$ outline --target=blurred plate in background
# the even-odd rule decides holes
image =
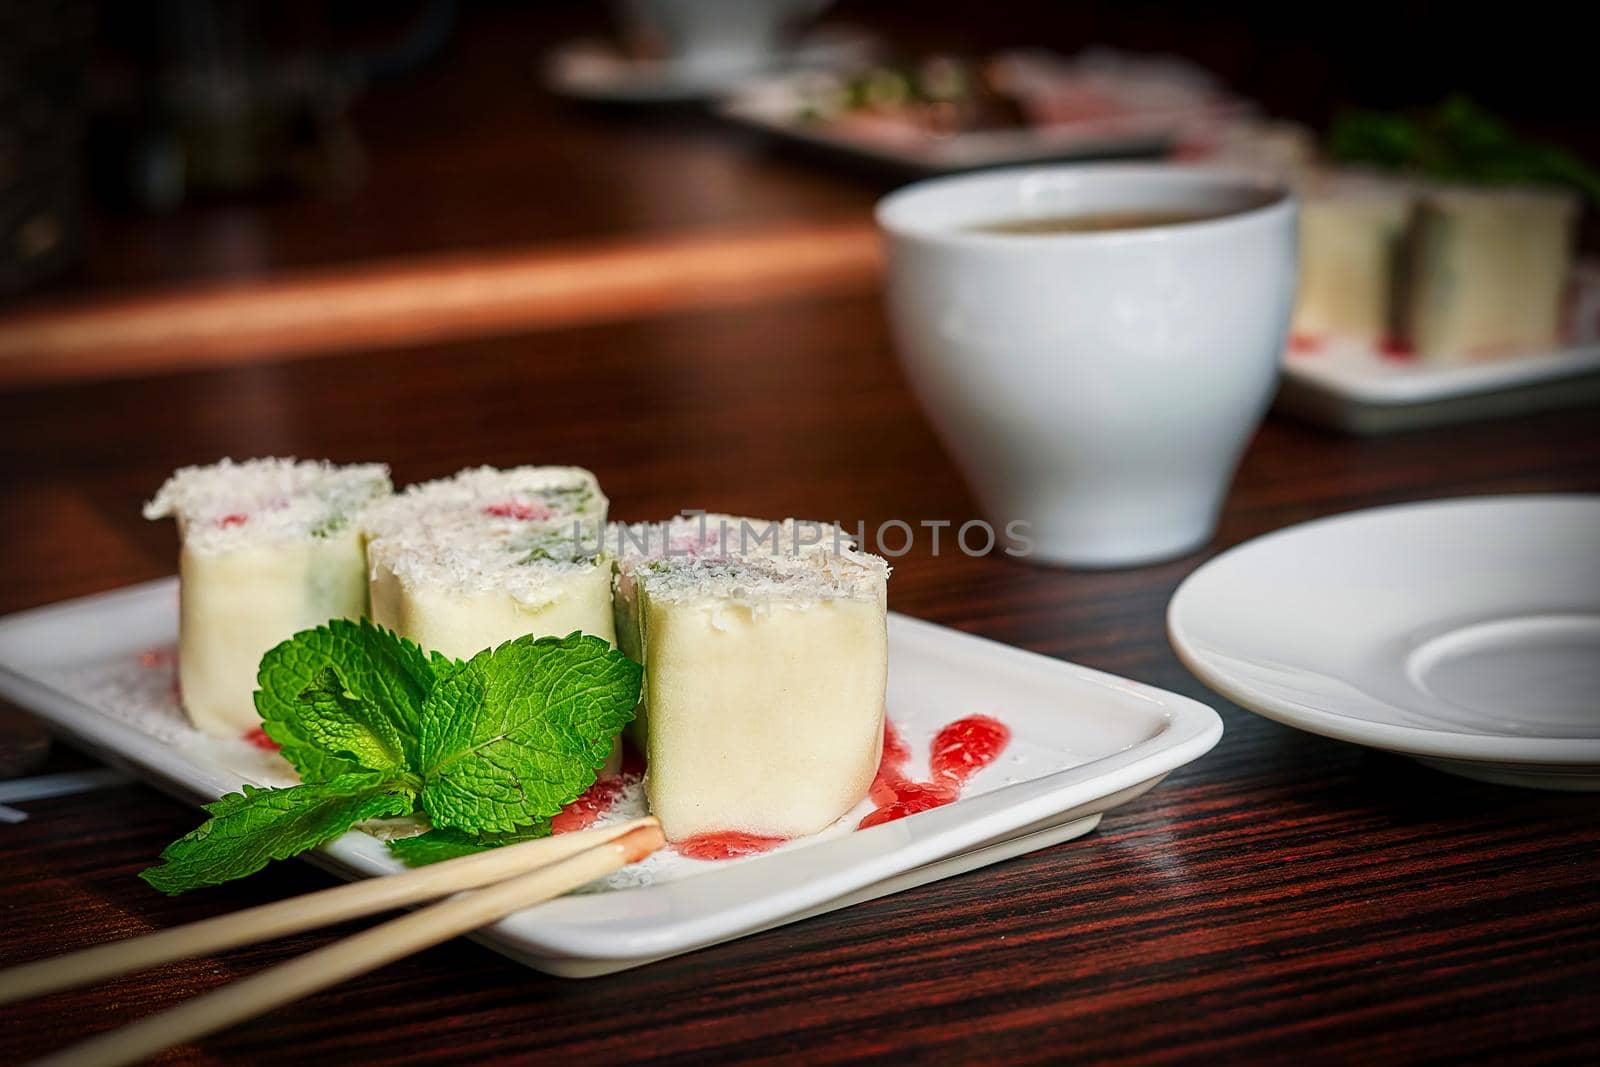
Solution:
[[[853,67],[869,62],[877,50],[877,40],[870,34],[851,26],[823,26],[804,35],[793,47],[751,61],[749,65],[697,69],[665,59],[635,58],[611,42],[597,39],[576,40],[556,47],[546,59],[544,75],[545,86],[557,94],[575,99],[621,103],[682,103],[724,95],[755,78],[780,75],[784,72]]]
[[[725,118],[787,140],[916,174],[937,174],[997,165],[1043,161],[1163,155],[1190,131],[1247,111],[1244,102],[1223,92],[1202,70],[1180,59],[1126,55],[1102,50],[1069,59],[1042,51],[1003,52],[978,60],[952,56],[930,56],[910,65],[864,69],[848,75],[808,73],[748,81],[737,88],[716,110]]]

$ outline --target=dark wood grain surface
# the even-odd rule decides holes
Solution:
[[[1600,836],[1595,798],[1480,785],[1258,719],[1209,694],[1177,663],[1163,635],[1163,609],[1176,584],[1212,551],[1297,521],[1357,507],[1447,495],[1600,488],[1600,412],[1587,409],[1361,441],[1270,417],[1248,451],[1217,539],[1204,553],[1157,567],[1098,574],[1046,570],[1002,558],[907,556],[890,584],[895,609],[1192,695],[1220,708],[1228,730],[1218,748],[1081,840],[930,886],[609,978],[574,982],[537,975],[466,941],[438,948],[165,1056],[182,1064],[565,1062],[1299,1061],[1304,1063],[1593,1062],[1600,1054]],[[651,518],[684,506],[881,521],[971,518],[974,504],[902,385],[876,299],[845,296],[412,349],[0,395],[0,610],[14,610],[172,573],[173,531],[138,518],[138,505],[176,464],[260,453],[389,460],[402,481],[446,474],[467,463],[583,463],[598,472],[620,518]],[[133,877],[196,813],[146,787],[27,804],[30,820],[0,830],[0,962],[16,963],[326,886],[315,868],[288,862],[239,884],[168,900]],[[277,962],[348,931],[333,929],[42,999],[0,1013],[0,1062],[18,1062]]]
[[[1350,508],[1452,495],[1600,488],[1600,410],[1593,408],[1363,441],[1270,417],[1248,450],[1215,543],[1185,560],[1124,572],[1076,573],[919,550],[897,562],[890,601],[897,610],[1191,695],[1220,709],[1228,731],[1214,752],[1108,818],[1092,836],[978,872],[609,978],[578,982],[543,977],[465,941],[438,948],[160,1058],[170,1064],[779,1062],[1594,1062],[1600,1059],[1600,829],[1595,798],[1480,785],[1264,721],[1211,696],[1174,658],[1163,633],[1167,598],[1206,556],[1263,532]],[[753,306],[288,363],[267,361],[111,383],[0,392],[0,613],[170,574],[176,561],[171,527],[141,521],[138,507],[174,466],[229,456],[284,454],[390,461],[400,482],[447,474],[467,464],[580,463],[597,471],[621,519],[653,518],[686,507],[883,522],[973,518],[974,504],[903,387],[875,297],[813,295]],[[96,212],[84,265],[9,309],[46,308],[163,283],[227,281],[399,257],[694,234],[861,217],[894,178],[818,165],[694,113],[576,107],[542,92],[538,57],[553,44],[603,25],[594,4],[472,5],[450,47],[413,78],[370,87],[351,114],[372,166],[359,195],[194,204],[163,218]],[[1006,18],[940,17],[921,0],[873,0],[835,8],[912,49],[1042,44],[1069,52],[1094,42],[1192,55],[1276,113],[1321,122],[1341,103],[1420,104],[1467,83],[1491,103],[1573,145],[1595,143],[1580,63],[1550,59],[1588,46],[1580,33],[1552,43],[1537,17],[1462,29],[1445,47],[1417,50],[1415,33],[1374,34],[1393,6],[1330,26],[1264,2],[1213,6],[1017,1]],[[28,822],[0,826],[0,966],[300,894],[330,882],[308,864],[283,863],[242,883],[169,900],[133,877],[198,816],[145,786],[26,804]],[[291,957],[357,928],[348,925],[0,1009],[0,1064],[21,1062]],[[1397,23],[1438,26],[1432,4],[1416,3]],[[62,749],[57,768],[89,762]]]

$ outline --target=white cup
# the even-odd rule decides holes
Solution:
[[[660,51],[682,69],[695,72],[718,73],[746,71],[770,62],[783,43],[784,35],[820,12],[831,0],[616,0],[616,10],[626,37],[650,51]]]
[[[991,524],[1028,521],[1037,559],[1084,568],[1130,566],[1182,555],[1209,541],[1240,455],[1271,400],[1282,359],[1296,283],[1296,204],[1286,190],[1265,178],[1159,165],[1071,165],[1001,170],[916,183],[881,200],[876,219],[889,238],[889,309],[904,368],[934,427],[959,463]],[[1015,234],[979,232],[974,227],[1029,218],[1144,211],[1215,215],[1200,221],[1112,231]]]

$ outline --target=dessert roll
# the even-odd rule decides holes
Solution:
[[[427,650],[462,659],[520,636],[564,636],[576,630],[616,642],[611,603],[611,565],[602,543],[607,501],[590,471],[569,467],[522,467],[504,471],[485,467],[462,471],[454,477],[415,485],[369,511],[364,520],[370,569],[371,616],[375,622],[413,640]]]
[[[1323,172],[1304,177],[1296,189],[1300,196],[1300,281],[1293,326],[1295,336],[1309,338],[1341,337],[1377,347],[1389,340],[1393,326],[1391,310],[1414,200],[1410,187],[1401,182],[1367,175]]]
[[[144,508],[146,518],[175,517],[181,541],[179,679],[184,707],[195,727],[219,736],[238,736],[260,725],[253,699],[259,663],[266,651],[300,631],[340,618],[358,618],[367,606],[367,570],[358,515],[392,490],[385,465],[335,466],[326,462],[261,459],[180,469]]]
[[[1573,262],[1579,203],[1574,195],[1559,189],[1496,187],[1441,187],[1430,190],[1421,200],[1408,266],[1408,283],[1403,306],[1404,339],[1427,361],[1455,362],[1519,352],[1548,350],[1561,342],[1563,302]]]
[[[846,548],[836,551],[653,558],[630,567],[644,675],[648,799],[670,840],[726,830],[776,838],[800,836],[822,830],[856,805],[869,790],[881,752],[887,664],[886,601],[887,565],[881,558]]]

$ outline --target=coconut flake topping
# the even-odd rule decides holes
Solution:
[[[883,558],[860,551],[849,534],[835,523],[798,519],[771,520],[715,514],[692,514],[657,523],[611,524],[606,546],[617,555],[616,593],[624,604],[632,605],[637,584],[643,584],[655,600],[680,601],[708,597],[747,603],[881,598],[890,569]]]
[[[146,519],[176,517],[185,546],[194,551],[210,554],[329,535],[346,527],[366,506],[392,492],[388,468],[381,464],[337,465],[324,461],[264,458],[237,462],[226,458],[213,465],[184,467],[173,474],[144,509]]]
[[[451,478],[417,484],[364,513],[362,521],[369,536],[368,555],[374,573],[387,568],[408,589],[427,588],[468,596],[499,591],[531,607],[552,602],[572,575],[593,570],[602,560],[600,537],[608,504],[592,472],[574,467],[523,467],[507,470],[483,467],[465,470]]]

